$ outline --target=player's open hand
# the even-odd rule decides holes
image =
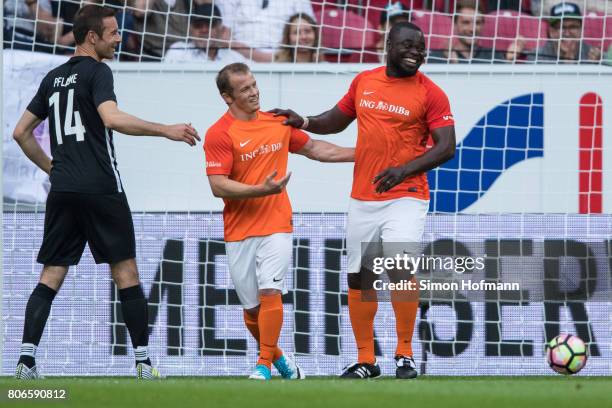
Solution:
[[[264,191],[266,195],[272,195],[281,193],[289,181],[292,172],[288,172],[286,176],[276,181],[275,178],[278,174],[276,170],[267,176],[262,186]]]
[[[196,142],[201,140],[195,128],[192,127],[191,124],[184,124],[180,124],[170,125],[166,126],[165,135],[168,139],[176,141],[181,141],[186,143],[192,146],[196,145]]]
[[[373,180],[373,184],[377,184],[376,187],[376,192],[380,194],[390,190],[391,189],[402,182],[406,177],[406,173],[404,167],[401,166],[397,167],[390,167],[386,169],[377,175]]]
[[[301,128],[304,123],[304,118],[297,113],[290,109],[281,109],[275,108],[267,112],[269,113],[273,113],[275,117],[280,116],[284,116],[287,118],[282,122],[284,126],[285,125],[291,126],[295,128]]]

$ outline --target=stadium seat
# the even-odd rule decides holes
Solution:
[[[588,12],[585,16],[584,20],[583,35],[584,39],[588,44],[602,48],[605,52],[612,43],[612,16],[606,16],[600,13],[594,12]]]
[[[372,63],[379,64],[381,61],[381,57],[379,54],[371,52],[354,52],[346,58],[342,60],[342,62],[359,63]]]
[[[349,8],[349,10],[355,12],[360,15],[367,18],[370,23],[374,27],[378,27],[380,23],[380,16],[385,7],[391,2],[400,1],[407,10],[421,9],[424,4],[424,0],[346,0],[346,3]]]
[[[424,9],[431,10],[444,13],[453,13],[455,9],[455,0],[427,0],[425,3]]]
[[[340,8],[325,8],[316,14],[317,21],[321,24],[321,37],[322,51],[327,61],[334,62],[339,60],[342,62],[348,62],[348,58],[356,52],[362,52],[366,50],[371,52],[375,52],[376,40],[376,31],[368,22],[365,18],[354,13]]]
[[[538,47],[538,39],[546,40],[547,34],[547,25],[546,21],[526,14],[510,10],[501,10],[488,13],[485,17],[485,21],[481,33],[481,37],[479,44],[484,47],[494,48],[499,51],[505,51],[518,35],[525,38],[525,49],[534,49]]]
[[[422,29],[426,38],[426,46],[428,50],[448,49],[450,38],[452,34],[452,18],[445,14],[426,12],[427,11],[416,10],[411,13],[411,21]]]

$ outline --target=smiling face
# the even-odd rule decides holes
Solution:
[[[289,45],[298,47],[296,48],[299,49],[312,51],[315,46],[316,36],[315,28],[307,20],[297,17],[290,21],[289,38]]]
[[[91,30],[88,34],[92,36],[94,49],[97,55],[102,59],[113,59],[115,52],[121,41],[121,37],[119,33],[117,21],[115,17],[107,17],[102,20],[103,24],[103,29],[102,36],[100,36]]]
[[[259,90],[255,79],[251,72],[245,73],[236,73],[230,74],[229,82],[230,82],[232,90],[231,95],[227,93],[223,93],[222,96],[231,109],[239,111],[243,113],[250,114],[257,112],[260,108],[259,97]]]
[[[467,46],[471,46],[480,35],[484,21],[484,17],[478,14],[476,10],[472,8],[461,8],[455,18],[453,30],[457,40]]]
[[[582,32],[582,22],[578,19],[571,19],[567,18],[560,22],[552,23],[549,25],[548,34],[551,39],[559,41],[559,46],[561,53],[566,57],[571,55],[572,59],[579,49]]]
[[[399,76],[411,76],[415,74],[424,61],[425,57],[425,44],[424,37],[422,32],[408,27],[403,27],[398,30],[390,33],[387,43],[388,54],[387,61],[388,68]]]

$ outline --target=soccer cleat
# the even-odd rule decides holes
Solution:
[[[155,380],[164,378],[162,374],[155,368],[147,364],[143,363],[138,363],[136,367],[137,375],[137,379],[148,380]]]
[[[22,380],[26,380],[39,379],[43,377],[38,374],[35,364],[32,368],[27,367],[24,363],[18,363],[15,374],[15,379]]]
[[[339,378],[350,379],[366,379],[370,378],[372,379],[377,378],[381,376],[381,370],[376,361],[374,364],[364,363],[359,363],[357,362],[345,367],[344,371]]]
[[[260,380],[270,380],[271,378],[271,369],[264,365],[256,365],[255,369],[253,372],[249,377],[249,379]]]
[[[288,380],[297,379],[305,379],[306,375],[297,364],[297,363],[284,354],[273,363],[275,367],[281,375],[283,379],[290,379]]]
[[[412,357],[397,356],[395,357],[396,363],[396,378],[401,379],[413,379],[417,377],[416,365]]]

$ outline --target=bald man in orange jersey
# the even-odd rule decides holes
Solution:
[[[282,325],[283,309],[281,294],[285,292],[284,277],[290,266],[292,250],[292,210],[285,187],[291,174],[287,172],[288,152],[297,153],[314,160],[329,162],[354,162],[355,148],[343,148],[327,142],[310,139],[306,132],[282,125],[283,119],[259,110],[259,92],[256,82],[247,65],[236,62],[225,67],[217,75],[217,87],[229,109],[208,131],[205,139],[206,169],[213,194],[224,199],[224,236],[231,278],[244,309],[244,318],[247,328],[259,344],[260,354],[254,371],[249,378],[269,381],[273,364],[284,379],[303,379],[304,374],[293,360],[284,355],[277,345]]]
[[[373,323],[377,308],[376,294],[362,271],[362,243],[380,244],[385,252],[401,243],[405,246],[404,253],[412,253],[421,241],[429,202],[429,193],[426,172],[454,157],[455,145],[454,122],[448,99],[444,92],[426,76],[418,71],[425,58],[424,36],[419,27],[408,22],[400,22],[391,29],[387,41],[387,66],[360,73],[353,81],[348,92],[335,107],[317,116],[305,118],[291,110],[274,109],[272,114],[286,116],[285,124],[319,134],[337,133],[343,130],[356,118],[358,122],[358,130],[353,183],[347,223],[348,281],[348,302],[350,319],[358,349],[358,361],[345,369],[342,378],[376,378],[382,374],[375,357]],[[417,373],[412,351],[412,338],[418,305],[417,291],[413,293],[392,290],[391,299],[396,319],[397,345],[395,354],[397,379],[416,379]],[[435,143],[429,150],[425,147],[430,133]]]

